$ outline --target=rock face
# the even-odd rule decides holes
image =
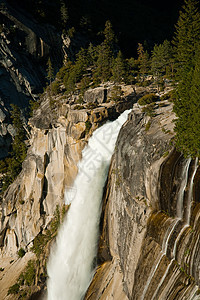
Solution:
[[[156,104],[153,116],[149,116],[135,103],[133,109],[120,131],[111,164],[107,183],[105,188],[100,228],[101,232],[98,255],[98,267],[84,299],[123,299],[128,300],[171,299],[200,299],[199,292],[199,219],[200,215],[199,194],[200,190],[198,160],[185,159],[180,153],[176,152],[171,143],[173,136],[173,122],[172,104],[166,101]],[[66,188],[71,189],[71,198],[66,200],[69,204],[73,198],[74,192],[71,187],[77,172],[77,164],[81,157],[81,152],[92,132],[107,120],[115,118],[126,108],[130,108],[137,98],[131,91],[124,100],[117,102],[102,103],[93,109],[88,103],[93,101],[93,97],[81,106],[75,104],[66,97],[55,98],[56,106],[52,108],[47,97],[43,101],[31,120],[30,125],[32,129],[31,139],[27,157],[23,164],[23,170],[16,180],[5,193],[1,205],[0,220],[1,218],[0,243],[2,260],[14,260],[14,264],[18,262],[17,252],[21,247],[27,251],[26,256],[31,255],[31,247],[34,239],[46,230],[52,218],[57,205],[63,205],[64,192]],[[7,273],[3,274],[0,284],[0,298],[4,299],[7,291],[4,287]],[[95,89],[92,94],[99,94],[99,90]],[[5,264],[5,271],[11,269]]]
[[[74,192],[71,187],[77,173],[77,164],[81,157],[81,153],[86,144],[89,137],[95,129],[107,121],[117,117],[124,109],[132,107],[135,97],[128,100],[123,100],[117,103],[111,102],[92,109],[82,106],[82,109],[76,109],[76,105],[71,105],[69,99],[55,99],[57,105],[53,108],[50,106],[48,97],[46,97],[32,119],[30,119],[31,133],[30,147],[26,158],[24,162],[22,171],[15,181],[7,190],[4,194],[1,205],[0,218],[0,251],[2,258],[9,257],[15,261],[18,257],[17,252],[20,248],[30,251],[35,237],[47,229],[48,225],[52,219],[57,205],[60,207],[64,204],[64,193],[66,188],[71,190],[71,199],[65,199],[70,203],[73,198]],[[0,288],[4,283],[2,279],[0,282]],[[0,294],[0,298],[5,296]]]
[[[165,107],[157,107],[154,117],[150,120],[136,104],[127,122],[121,129],[112,161],[105,193],[101,226],[101,235],[99,245],[99,265],[85,299],[129,299],[133,300],[164,299],[200,299],[199,292],[199,220],[199,171],[197,162],[184,159],[181,154],[176,152],[169,142],[173,136],[173,125],[172,121],[174,117],[171,104],[165,102]],[[151,122],[150,127],[146,125]]]
[[[55,70],[61,65],[64,54],[62,50],[63,42],[61,36],[57,35],[56,29],[49,25],[40,25],[29,15],[23,12],[13,8],[7,4],[5,5],[2,4],[0,8],[0,63],[0,158],[7,156],[13,135],[13,130],[9,116],[10,104],[15,104],[21,108],[25,114],[25,112],[29,106],[30,99],[35,100],[37,97],[38,93],[42,92],[42,87],[45,86],[46,76],[47,60],[50,56]]]

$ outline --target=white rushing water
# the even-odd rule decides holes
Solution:
[[[193,199],[193,192],[194,178],[196,174],[198,167],[198,157],[196,157],[195,162],[194,168],[191,179],[190,185],[188,198],[186,212],[186,223],[189,224],[190,224],[191,210],[192,203]]]
[[[177,203],[177,216],[178,218],[182,218],[183,216],[183,209],[184,195],[188,180],[188,172],[191,161],[191,158],[185,160],[185,164],[184,164],[182,172],[180,189],[178,194]]]
[[[127,116],[130,111],[125,111],[117,120],[107,123],[95,131],[89,140],[88,145],[82,152],[82,159],[78,166],[78,174],[71,190],[67,191],[65,197],[66,203],[72,202],[63,224],[60,229],[57,237],[55,247],[52,249],[47,267],[48,275],[49,278],[47,284],[48,300],[78,300],[82,299],[91,281],[94,271],[94,261],[96,256],[99,225],[99,220],[101,212],[101,202],[105,183],[111,158],[119,131],[121,127],[126,120]]]

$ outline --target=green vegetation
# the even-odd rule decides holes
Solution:
[[[158,101],[159,97],[155,94],[152,93],[145,95],[138,100],[138,104],[141,105],[151,104],[152,103]]]
[[[67,96],[74,94],[79,95],[75,109],[81,109],[84,97],[84,93],[89,87],[93,87],[111,80],[115,83],[110,100],[117,101],[122,99],[123,95],[120,85],[124,83],[145,86],[151,84],[160,92],[165,86],[169,82],[174,85],[175,92],[170,92],[161,97],[161,101],[167,99],[174,103],[174,110],[178,118],[175,120],[176,142],[176,147],[186,155],[194,157],[199,155],[200,143],[199,89],[200,49],[200,15],[198,9],[199,2],[191,0],[185,0],[184,4],[177,23],[175,35],[172,42],[165,40],[161,43],[149,46],[147,42],[139,42],[137,49],[137,57],[133,58],[125,59],[117,44],[117,40],[111,23],[109,20],[105,22],[104,30],[98,33],[95,39],[95,44],[90,43],[87,48],[81,48],[79,52],[71,60],[67,59],[54,78],[54,70],[50,58],[48,59],[47,68],[47,78],[49,85],[46,90],[50,96],[50,105],[53,109],[56,104],[56,95],[62,92]],[[3,190],[5,190],[14,180],[21,170],[21,165],[26,155],[26,145],[24,141],[26,137],[19,110],[13,106],[13,122],[17,133],[12,145],[12,150],[9,157],[4,161],[0,161],[0,172],[3,173]],[[59,16],[59,27],[65,34],[71,30],[71,36],[77,34],[72,22],[70,20],[70,9],[64,0],[52,2],[48,4],[51,7],[45,7],[44,1],[38,1],[41,3],[34,4],[29,0],[27,5],[33,8],[34,14],[43,20],[48,20],[50,15],[48,12],[57,6],[54,14]],[[152,118],[154,108],[152,104],[160,98],[154,94],[149,94],[139,99],[138,103],[144,106],[143,111]],[[86,15],[82,15],[79,21],[80,28],[85,28],[88,34],[91,30],[91,22],[90,17]],[[30,102],[31,112],[39,106],[39,102],[31,100]],[[89,132],[91,124],[86,124],[86,131]]]
[[[146,51],[141,43],[140,44],[139,42],[137,51],[138,53],[138,61],[139,73],[139,77],[142,82],[145,80],[145,74],[146,76],[149,72],[150,63],[149,56],[148,52]]]
[[[200,65],[199,61],[200,57],[200,15],[198,8],[199,3],[197,1],[185,0],[185,2],[176,27],[175,39],[174,40],[176,55],[176,60],[178,65],[178,69],[176,74],[176,78],[178,82],[178,85],[176,89],[176,98],[174,102],[174,111],[178,117],[175,122],[176,141],[176,145],[179,150],[183,152],[185,156],[189,156],[194,157],[199,156],[200,146],[200,116],[199,87],[200,79],[199,71]]]
[[[103,33],[103,40],[99,45],[95,45],[90,44],[86,50],[82,48],[76,56],[74,61],[67,60],[56,76],[56,80],[52,83],[53,75],[51,65],[49,60],[48,74],[48,78],[50,82],[52,94],[55,95],[60,92],[60,86],[65,86],[65,94],[79,93],[80,97],[79,103],[83,103],[83,97],[85,90],[89,87],[95,87],[101,83],[113,80],[115,84],[111,96],[111,100],[118,101],[122,98],[122,94],[120,84],[137,84],[142,86],[146,86],[152,83],[156,87],[158,92],[164,89],[167,81],[174,85],[174,90],[162,96],[161,100],[168,100],[174,102],[174,111],[178,117],[175,121],[175,133],[176,131],[175,143],[178,150],[182,151],[185,155],[194,157],[199,155],[200,143],[200,109],[199,105],[200,59],[200,15],[198,9],[199,2],[191,0],[185,0],[176,27],[176,31],[172,43],[166,39],[160,44],[155,44],[150,52],[147,43],[138,43],[137,54],[137,58],[124,59],[123,54],[116,45],[116,38],[110,21],[106,21]],[[138,103],[144,106],[143,111],[152,118],[154,106],[149,104],[156,102],[159,98],[156,94],[148,94],[139,99]],[[89,19],[86,17],[81,20],[89,26]],[[82,109],[77,106],[76,109]]]
[[[22,248],[20,248],[18,252],[18,255],[21,259],[25,254],[26,253],[25,250]]]
[[[33,243],[32,250],[36,255],[39,260],[40,256],[43,252],[45,247],[49,241],[53,239],[57,233],[60,225],[64,218],[65,214],[68,211],[66,210],[64,205],[61,210],[57,204],[54,214],[54,216],[50,224],[50,228],[47,230],[45,234],[40,233],[40,234],[36,235],[38,236],[34,239]]]
[[[36,270],[36,262],[33,260],[29,260],[31,261],[28,261],[25,271],[21,273],[17,281],[14,285],[10,287],[7,294],[10,295],[10,294],[15,295],[17,295],[19,298],[16,299],[27,299],[27,296],[31,294],[30,288],[29,290],[26,286],[30,287],[35,284]],[[26,298],[22,298],[25,296],[26,296]]]
[[[17,283],[15,284],[9,288],[8,293],[6,294],[11,295],[11,294],[14,295],[18,294],[20,287],[21,286]]]
[[[151,103],[147,105],[142,108],[142,112],[143,112],[148,116],[153,117],[154,116],[154,112],[155,104],[153,103]]]
[[[39,109],[40,103],[38,101],[30,99],[32,100],[29,101],[30,113],[29,112],[30,116],[33,116],[33,111],[37,109],[38,107]]]
[[[145,131],[148,131],[149,130],[151,125],[151,121],[148,121],[146,125],[145,126]]]
[[[11,116],[14,128],[16,132],[14,139],[12,143],[12,149],[10,153],[10,156],[3,161],[0,161],[0,173],[4,174],[3,175],[3,177],[2,184],[3,182],[2,190],[5,191],[7,187],[11,184],[20,172],[22,168],[22,163],[24,160],[26,156],[27,148],[25,143],[26,135],[26,131],[25,131],[21,113],[20,109],[15,105],[11,104]]]
[[[160,91],[163,87],[164,82],[163,81],[163,77],[167,75],[168,78],[173,77],[174,65],[173,49],[169,41],[165,40],[162,44],[158,45],[156,44],[153,49],[152,53],[151,62],[151,66],[152,74],[154,75],[156,86],[157,84],[157,90]]]
[[[85,122],[86,130],[86,134],[88,134],[92,126],[91,122],[89,120]]]
[[[10,288],[7,295],[12,294],[17,295],[18,299],[27,299],[31,294],[31,288],[35,283],[37,281],[41,279],[43,280],[47,278],[46,269],[46,262],[48,258],[46,254],[45,250],[48,246],[48,242],[52,241],[56,235],[61,222],[63,222],[65,215],[69,207],[66,208],[64,204],[61,208],[57,204],[54,214],[54,216],[49,226],[49,229],[46,230],[45,234],[40,233],[34,240],[33,243],[32,251],[36,254],[37,260],[32,260],[28,261],[27,265],[24,271],[20,275],[16,283],[12,286]],[[21,248],[18,252],[19,257],[22,257],[26,252]],[[43,267],[42,273],[40,273],[40,265],[44,266]]]
[[[111,98],[110,100],[117,102],[121,100],[123,95],[123,90],[122,92],[121,86],[115,85],[112,90],[111,93]]]
[[[100,83],[109,81],[110,79],[114,81],[117,86],[121,83],[133,82],[133,72],[135,72],[135,67],[134,60],[128,60],[124,59],[121,51],[117,50],[115,35],[110,21],[106,21],[103,33],[103,42],[96,46],[90,44],[87,49],[81,48],[80,50],[76,55],[74,61],[66,60],[56,75],[55,81],[53,83],[54,73],[50,59],[48,62],[47,73],[47,78],[50,85],[48,88],[51,96],[56,95],[60,92],[60,87],[64,88],[63,92],[68,95],[79,92],[79,98],[78,103],[83,103],[83,94],[90,86],[93,87],[98,86]]]

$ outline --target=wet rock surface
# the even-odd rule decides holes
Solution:
[[[188,170],[185,192],[181,193],[184,167],[187,162],[180,153],[176,152],[170,142],[173,135],[173,120],[175,116],[172,112],[172,104],[165,102],[165,106],[157,106],[154,117],[150,120],[136,104],[133,110],[129,115],[129,119],[122,128],[120,132],[113,157],[105,192],[101,225],[101,234],[99,244],[99,265],[85,299],[107,299],[107,294],[112,299],[149,299],[193,299],[200,299],[199,292],[199,280],[197,269],[199,262],[199,237],[199,198],[195,192],[199,189],[198,170],[195,174],[193,183],[192,178],[195,162],[191,161]],[[177,209],[180,198],[182,193],[182,218],[178,217]],[[188,190],[193,190],[192,196],[196,195],[195,202],[188,198],[189,194]],[[191,208],[191,217],[189,223],[186,222],[185,216]],[[117,270],[113,271],[118,261],[120,278]],[[145,125],[150,121],[150,127]],[[105,264],[107,268],[104,272]]]

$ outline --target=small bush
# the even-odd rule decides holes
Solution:
[[[21,286],[17,283],[15,284],[9,288],[7,295],[8,293],[8,295],[13,294],[15,295],[18,294],[20,287]]]
[[[43,234],[38,234],[33,241],[33,245],[31,249],[36,255],[38,257],[40,256],[43,251],[43,249],[49,240],[50,239],[49,236],[47,236]]]
[[[29,286],[30,286],[34,283],[36,271],[35,266],[35,264],[33,260],[30,260],[27,265],[26,272],[25,270],[24,277],[25,283]]]
[[[81,105],[75,105],[74,108],[74,110],[79,110],[83,109],[83,106]]]
[[[163,158],[165,158],[169,155],[169,151],[167,151],[163,154]]]
[[[167,93],[161,96],[160,99],[161,101],[166,100],[172,101],[172,103],[175,99],[175,92],[176,91],[172,90]]]
[[[39,109],[40,103],[39,102],[31,99],[29,102],[30,110],[30,116],[34,115],[33,114],[33,111],[37,109],[38,107]]]
[[[156,104],[152,103],[150,104],[149,104],[142,108],[142,112],[143,112],[149,116],[152,117],[154,116],[154,109],[155,105]]]
[[[83,97],[84,96],[80,95],[77,101],[78,104],[83,104],[84,102]]]
[[[87,104],[87,106],[88,109],[93,109],[99,106],[95,103],[91,103],[93,102]]]
[[[26,253],[25,250],[22,248],[20,248],[18,252],[18,255],[21,259],[25,254]]]
[[[115,85],[112,89],[111,94],[111,99],[109,100],[116,101],[114,102],[120,101],[123,95],[123,90],[122,92],[121,86],[119,86]]]
[[[148,121],[146,125],[145,126],[145,131],[148,131],[149,130],[151,125],[151,121]]]
[[[153,93],[145,95],[138,100],[138,104],[143,106],[144,105],[150,104],[154,102],[158,101],[159,97]]]
[[[168,100],[170,97],[168,93],[165,94],[160,97],[160,99],[161,101]]]
[[[59,81],[54,81],[51,85],[51,90],[53,95],[57,95],[60,91],[60,85]]]
[[[91,129],[92,125],[90,121],[86,121],[85,123],[86,127],[86,133],[89,133],[90,129]]]
[[[75,33],[75,28],[74,27],[70,28],[67,32],[67,34],[70,38],[74,38],[73,37]]]

